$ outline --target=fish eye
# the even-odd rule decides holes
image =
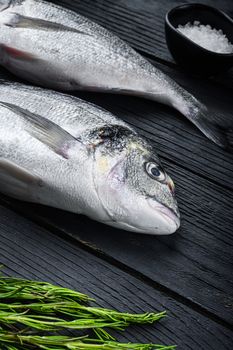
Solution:
[[[160,166],[152,162],[149,162],[145,163],[145,168],[148,175],[152,178],[160,182],[163,182],[166,178],[166,176],[164,172]]]

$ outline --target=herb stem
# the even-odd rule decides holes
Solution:
[[[73,350],[138,350],[171,350],[175,349],[175,346],[167,346],[155,344],[126,343],[122,343],[110,341],[103,341],[94,339],[90,339],[87,337],[70,338],[66,336],[34,336],[18,334],[14,334],[5,332],[0,333],[0,343],[5,344],[5,346],[12,350],[14,345],[14,349],[18,349],[17,346],[27,345],[28,346],[33,346],[38,349],[53,350],[53,349],[60,350],[64,350],[68,349]]]
[[[124,313],[109,309],[89,306],[84,306],[76,302],[62,301],[63,302],[41,303],[28,303],[30,304],[14,303],[10,304],[0,303],[0,312],[21,312],[28,311],[33,312],[42,315],[54,315],[61,314],[77,319],[100,319],[105,320],[109,322],[109,327],[113,323],[120,322],[125,327],[131,324],[146,324],[153,323],[157,321],[166,316],[166,312],[154,313],[132,314],[128,313]]]
[[[102,350],[173,350],[175,346],[166,346],[155,344],[147,344],[119,343],[107,332],[105,328],[109,328],[122,331],[131,324],[151,324],[166,316],[166,312],[135,314],[87,305],[87,302],[94,300],[85,294],[74,291],[67,288],[58,287],[46,282],[39,282],[15,278],[4,277],[0,276],[0,348],[4,350]],[[46,332],[54,332],[66,330],[77,330],[77,337],[73,338],[63,335],[51,335]],[[87,331],[92,329],[97,339],[91,339],[86,336],[80,337],[80,331]]]
[[[66,288],[55,286],[51,284],[46,282],[42,282],[27,280],[16,278],[2,277],[1,275],[0,280],[0,300],[8,299],[17,300],[27,300],[25,301],[33,300],[37,300],[41,302],[54,301],[67,300],[71,301],[84,302],[93,301],[95,300],[82,293],[77,292]]]

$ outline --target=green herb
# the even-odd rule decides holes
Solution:
[[[166,312],[136,314],[124,313],[104,308],[89,306],[86,303],[93,300],[86,295],[69,289],[55,286],[49,283],[32,281],[14,278],[0,277],[0,345],[2,350],[23,350],[27,349],[36,350],[42,349],[47,350],[83,350],[87,349],[100,350],[116,350],[114,349],[145,350],[154,349],[167,350],[174,349],[174,346],[168,347],[160,345],[148,344],[125,344],[119,343],[106,331],[105,327],[121,331],[131,324],[144,324],[153,323],[159,320],[165,316]],[[93,330],[98,339],[89,339],[88,336],[80,337],[71,338],[63,335],[51,335],[46,332],[56,332],[65,329],[87,332],[89,330]],[[43,331],[43,336],[39,333]]]
[[[65,300],[74,301],[81,301],[85,302],[90,301],[95,299],[90,298],[86,295],[66,288],[55,286],[49,283],[33,281],[21,279],[4,277],[0,277],[0,299],[7,299],[24,300],[28,301],[33,300],[38,300],[42,302],[53,301]]]
[[[0,323],[2,318],[6,320],[6,316],[10,320],[14,321],[16,316],[11,311],[22,312],[33,312],[42,315],[54,315],[61,314],[69,316],[71,318],[75,318],[79,323],[82,319],[84,320],[88,319],[90,322],[96,320],[105,320],[106,325],[103,327],[108,327],[120,329],[124,328],[133,323],[145,324],[154,323],[165,316],[167,312],[153,313],[135,314],[116,312],[118,311],[103,308],[84,306],[76,302],[64,301],[66,302],[46,303],[47,304],[39,303],[21,304],[17,303],[11,304],[6,304],[0,303]],[[50,322],[52,327],[53,327],[55,323],[59,326],[58,319],[46,317],[44,320]],[[24,324],[25,315],[24,313],[16,317]],[[28,318],[38,320],[37,316],[34,317],[28,316]],[[67,328],[66,325],[61,325],[60,328]],[[74,328],[76,328],[75,323],[73,323]],[[69,324],[68,328],[72,328]]]
[[[16,349],[20,349],[20,346],[25,345],[35,347],[39,349],[54,350],[52,349],[61,350],[69,349],[76,350],[103,350],[153,350],[171,350],[175,349],[175,346],[166,346],[154,344],[144,344],[122,343],[110,341],[102,341],[94,339],[89,339],[88,337],[70,338],[66,336],[34,336],[18,334],[14,334],[5,332],[0,333],[0,338],[2,342],[8,350]],[[10,343],[15,344],[13,349]],[[18,343],[19,348],[16,347]]]
[[[0,323],[9,325],[14,324],[21,324],[38,330],[51,331],[68,328],[81,330],[86,329],[98,329],[97,334],[101,334],[101,329],[106,327],[118,330],[123,330],[131,324],[146,324],[153,323],[164,317],[167,312],[138,314],[122,313],[104,308],[100,308],[83,305],[80,302],[91,300],[88,296],[65,288],[57,287],[49,283],[31,281],[13,278],[8,278],[0,277],[0,300],[12,300],[12,303],[0,303]],[[62,318],[61,313],[69,318],[69,320]],[[31,303],[32,300],[36,300],[36,303]],[[104,334],[109,338],[108,333]]]

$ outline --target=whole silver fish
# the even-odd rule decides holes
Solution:
[[[0,81],[0,191],[6,194],[22,200],[39,203],[86,215],[101,222],[130,231],[155,234],[171,234],[180,226],[179,214],[174,193],[174,185],[171,179],[163,169],[157,156],[150,145],[125,123],[105,110],[76,98],[55,92],[27,86]]]
[[[90,90],[121,93],[137,95],[167,104],[177,109],[199,128],[205,135],[217,144],[226,148],[228,144],[224,131],[216,126],[216,120],[220,118],[210,111],[194,97],[147,61],[124,42],[110,32],[86,18],[66,9],[41,0],[0,0],[0,63],[9,70],[19,76],[24,78],[33,83],[57,89],[68,90]],[[220,121],[224,124],[224,120]]]

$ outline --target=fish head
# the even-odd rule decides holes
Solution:
[[[176,199],[175,198],[175,190],[173,181],[165,171],[153,149],[146,141],[130,131],[121,130],[116,139],[112,138],[108,144],[104,143],[95,151],[95,161],[94,178],[95,188],[101,205],[107,214],[108,218],[102,221],[112,226],[135,232],[154,234],[170,234],[176,231],[180,225],[180,217]]]

